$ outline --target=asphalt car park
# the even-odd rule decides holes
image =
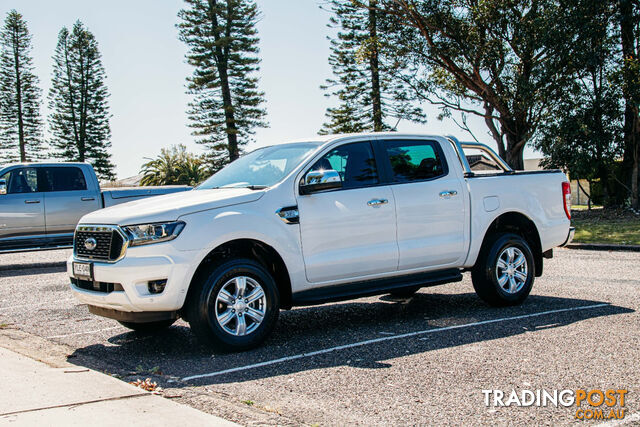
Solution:
[[[576,422],[575,407],[486,407],[482,390],[543,389],[628,389],[625,407],[627,422],[638,422],[640,379],[640,253],[557,249],[554,258],[546,261],[544,275],[536,280],[532,294],[521,307],[491,308],[475,297],[469,276],[459,283],[421,289],[413,298],[399,299],[383,296],[283,311],[274,333],[261,348],[241,353],[216,353],[200,345],[182,320],[159,335],[138,335],[110,320],[90,315],[86,307],[72,298],[65,269],[62,265],[69,251],[0,255],[0,345],[10,346],[46,362],[62,357],[73,363],[106,372],[127,381],[150,377],[162,386],[164,396],[242,424],[320,425],[371,424],[568,424]]]

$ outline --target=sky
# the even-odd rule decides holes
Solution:
[[[191,96],[185,93],[185,79],[193,70],[185,61],[186,46],[178,40],[177,13],[183,5],[182,0],[112,0],[105,2],[90,0],[0,0],[0,15],[3,20],[9,10],[16,9],[22,14],[32,35],[34,66],[43,92],[42,113],[45,118],[49,113],[46,97],[51,85],[52,58],[60,29],[65,26],[70,28],[76,20],[80,19],[95,36],[98,42],[107,76],[106,82],[110,95],[112,157],[118,179],[136,175],[146,158],[155,157],[161,148],[183,143],[191,152],[202,153],[202,147],[194,142],[185,112]],[[332,75],[328,62],[330,29],[326,27],[330,14],[320,8],[320,0],[257,0],[263,16],[258,24],[261,53],[260,88],[265,92],[268,128],[257,130],[254,142],[247,146],[247,150],[284,141],[315,135],[324,121],[326,108],[336,103],[325,96],[319,85]],[[434,134],[451,134],[462,140],[471,140],[469,134],[461,130],[451,120],[437,121],[438,110],[431,106],[423,105],[427,115],[427,123],[420,125],[401,121],[398,131]],[[469,124],[477,138],[495,148],[482,119],[472,118]],[[527,150],[524,157],[536,157],[532,150]]]

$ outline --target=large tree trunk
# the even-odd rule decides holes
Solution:
[[[624,116],[625,120],[624,125],[624,143],[623,168],[626,178],[626,182],[630,183],[630,193],[631,205],[633,209],[640,209],[639,196],[639,188],[638,184],[639,179],[640,147],[640,137],[639,133],[640,127],[639,113],[637,108],[632,104],[633,100],[625,100],[626,105]]]
[[[501,126],[502,131],[499,132],[492,119],[485,117],[485,122],[489,128],[490,132],[496,143],[498,148],[498,154],[513,170],[524,170],[524,160],[523,155],[525,144],[522,142],[524,137],[507,131],[504,126]],[[506,137],[506,146],[505,144],[504,137]]]
[[[600,167],[598,171],[598,178],[601,185],[602,193],[602,203],[604,207],[608,207],[612,204],[609,195],[609,179],[610,173],[608,169],[604,167]],[[602,164],[602,162],[599,163]]]
[[[27,161],[24,133],[24,129],[22,101],[22,94],[19,55],[19,43],[17,31],[15,28],[13,34],[13,41],[14,61],[16,77],[16,101],[18,120],[18,129],[19,143],[20,161],[23,162]]]
[[[225,117],[227,140],[227,144],[230,161],[234,161],[239,157],[239,153],[237,135],[237,128],[235,120],[234,110],[228,74],[228,46],[226,50],[217,42],[215,47],[216,65],[219,74]],[[219,26],[216,12],[217,0],[209,0],[209,13],[212,25],[212,31],[214,39],[219,42],[221,38],[221,34],[218,31]],[[233,6],[231,2],[227,2],[227,22],[225,22],[225,37],[229,38],[230,28],[232,22]]]
[[[85,59],[89,60],[85,56],[85,52],[81,52],[79,58],[80,64],[79,101],[78,107],[79,109],[79,137],[78,150],[80,154],[81,161],[84,161],[87,156],[87,143],[86,126],[88,118],[88,104],[89,100],[88,81],[88,65],[85,67]]]
[[[485,122],[490,131],[490,133],[496,142],[499,156],[514,170],[524,170],[524,163],[523,154],[527,139],[529,126],[526,122],[526,114],[521,112],[514,114],[503,110],[499,114],[500,118],[498,119],[500,130],[492,117],[495,115],[495,108],[489,102],[485,101],[484,105],[485,113]]]
[[[229,157],[230,161],[234,161],[239,157],[239,153],[237,135],[237,129],[235,121],[233,104],[231,94],[226,61],[223,67],[217,67],[220,74],[221,86],[225,115],[225,119],[227,131],[227,138]]]
[[[506,121],[501,119],[502,125],[501,124],[502,132],[506,138],[506,147],[504,147],[504,160],[515,170],[524,170],[524,163],[523,154],[526,143],[526,136],[522,132],[523,127],[514,124],[515,120]]]
[[[370,48],[369,61],[371,75],[372,89],[371,87],[372,108],[373,130],[378,132],[383,130],[383,123],[381,99],[380,81],[379,76],[379,55],[377,41],[377,9],[376,11],[377,0],[369,0],[369,36],[371,44]]]
[[[636,144],[635,156],[633,160],[633,164],[631,176],[632,183],[631,188],[632,194],[631,199],[631,203],[632,207],[636,210],[640,208],[639,197],[639,167],[640,159],[639,161],[640,153],[639,153],[640,149],[638,146],[637,141]]]
[[[640,154],[640,121],[639,112],[634,100],[630,89],[634,79],[625,61],[638,60],[638,54],[635,43],[633,19],[634,7],[631,0],[619,0],[620,27],[623,68],[623,77],[625,81],[623,85],[623,97],[625,102],[624,123],[624,145],[623,166],[627,180],[630,184],[631,192],[631,204],[634,209],[640,208],[639,202],[638,185],[638,166]]]
[[[69,92],[69,104],[68,106],[71,113],[71,118],[73,129],[75,146],[78,150],[78,162],[85,162],[84,151],[80,149],[81,142],[80,141],[76,112],[76,106],[75,102],[72,77],[73,75],[69,56],[68,35],[64,47],[64,57],[66,76],[67,79],[65,83]]]
[[[504,159],[509,165],[512,169],[517,170],[524,170],[523,150],[506,150],[506,158]]]

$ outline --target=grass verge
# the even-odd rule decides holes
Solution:
[[[572,211],[572,225],[577,228],[573,241],[579,243],[597,243],[631,245],[640,245],[640,216],[636,215],[629,211],[614,209],[596,209],[598,210],[587,211],[583,210],[577,211]]]

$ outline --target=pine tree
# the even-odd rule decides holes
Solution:
[[[187,112],[198,143],[205,145],[208,150],[208,158],[214,171],[225,164],[238,158],[244,146],[251,140],[256,128],[269,126],[264,120],[266,112],[262,106],[265,94],[258,89],[259,53],[257,32],[255,25],[260,14],[253,0],[185,0],[186,7],[178,13],[183,22],[178,24],[180,39],[188,45],[187,62],[195,68],[192,76],[188,78],[188,92],[195,96]]]
[[[38,85],[39,81],[33,72],[32,59],[30,55],[31,47],[31,36],[22,15],[15,10],[11,10],[7,15],[4,26],[0,32],[0,163],[18,160],[23,162],[44,157],[42,138],[42,122],[40,116],[40,103],[41,91]]]
[[[393,55],[387,54],[397,49],[384,39],[384,34],[390,30],[389,25],[394,25],[376,10],[377,0],[368,0],[368,8],[356,7],[351,0],[329,0],[329,9],[332,14],[329,26],[338,29],[336,36],[330,39],[331,51],[329,58],[335,77],[327,80],[321,88],[329,92],[325,96],[337,98],[340,104],[336,107],[327,109],[326,115],[329,120],[321,129],[320,134],[372,131],[393,130],[401,119],[422,123],[426,121],[421,109],[414,105],[402,81],[395,76],[407,66],[402,61],[402,55],[395,51]],[[393,119],[393,123],[388,123],[388,119]]]
[[[52,136],[51,145],[57,149],[56,155],[60,158],[69,161],[90,162],[101,179],[114,179],[114,174],[109,152],[110,143],[109,109],[107,101],[109,94],[104,83],[105,73],[96,39],[81,22],[77,20],[71,32],[65,27],[60,31],[54,57],[52,87],[49,93],[49,107],[53,112],[48,119]]]

